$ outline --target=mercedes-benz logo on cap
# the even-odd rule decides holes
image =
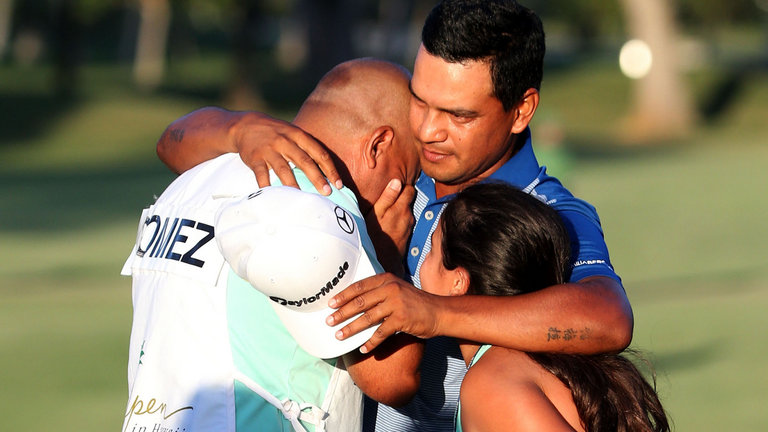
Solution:
[[[347,211],[337,205],[334,210],[337,220],[339,226],[345,233],[351,234],[354,232],[355,226],[354,221],[352,217]]]

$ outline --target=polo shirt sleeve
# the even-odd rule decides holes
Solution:
[[[564,197],[551,204],[553,208],[557,210],[563,221],[570,237],[572,252],[572,273],[570,281],[575,282],[591,276],[607,276],[621,283],[621,279],[616,273],[611,263],[601,224],[595,208],[587,202],[574,197]]]

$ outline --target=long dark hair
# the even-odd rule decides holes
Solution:
[[[570,275],[570,246],[567,232],[557,212],[536,198],[509,185],[500,183],[486,183],[470,186],[459,193],[445,208],[441,217],[443,256],[443,265],[448,269],[462,267],[468,272],[470,279],[468,294],[491,295],[513,295],[531,292],[567,281]],[[581,420],[588,432],[616,431],[629,432],[641,431],[656,432],[669,431],[669,423],[655,390],[655,377],[651,386],[632,361],[622,355],[611,354],[587,355],[528,353],[531,358],[555,376],[569,388]]]
[[[529,292],[567,281],[570,275],[570,251],[569,238],[558,214],[543,202],[507,184],[496,183],[475,185],[467,188],[448,204],[441,217],[444,267],[450,270],[460,266],[468,271],[471,283],[468,294],[500,295],[515,295]]]

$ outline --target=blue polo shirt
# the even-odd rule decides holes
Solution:
[[[573,196],[557,179],[546,174],[546,167],[539,166],[532,147],[529,128],[523,134],[526,143],[513,157],[484,181],[503,181],[515,186],[545,202],[557,210],[567,229],[571,240],[573,269],[570,281],[575,282],[590,276],[606,276],[622,282],[611,265],[599,218],[594,207],[586,202]],[[376,407],[370,401],[366,401],[366,431],[373,430],[373,411],[377,411],[374,428],[379,431],[453,431],[461,381],[466,371],[466,366],[454,338],[436,337],[427,341],[421,367],[422,380],[419,391],[412,401],[404,407],[396,409],[383,405]],[[455,195],[436,198],[434,179],[422,172],[416,184],[417,194],[413,209],[415,220],[414,230],[407,253],[406,265],[414,285],[420,289],[419,270],[431,246],[431,238],[444,207]]]

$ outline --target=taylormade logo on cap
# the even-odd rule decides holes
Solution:
[[[269,299],[283,306],[293,306],[300,307],[304,305],[313,303],[317,301],[328,294],[339,284],[349,268],[349,262],[345,261],[344,264],[339,266],[337,275],[330,280],[313,296],[303,298],[299,300],[288,300],[275,296],[270,296]]]

